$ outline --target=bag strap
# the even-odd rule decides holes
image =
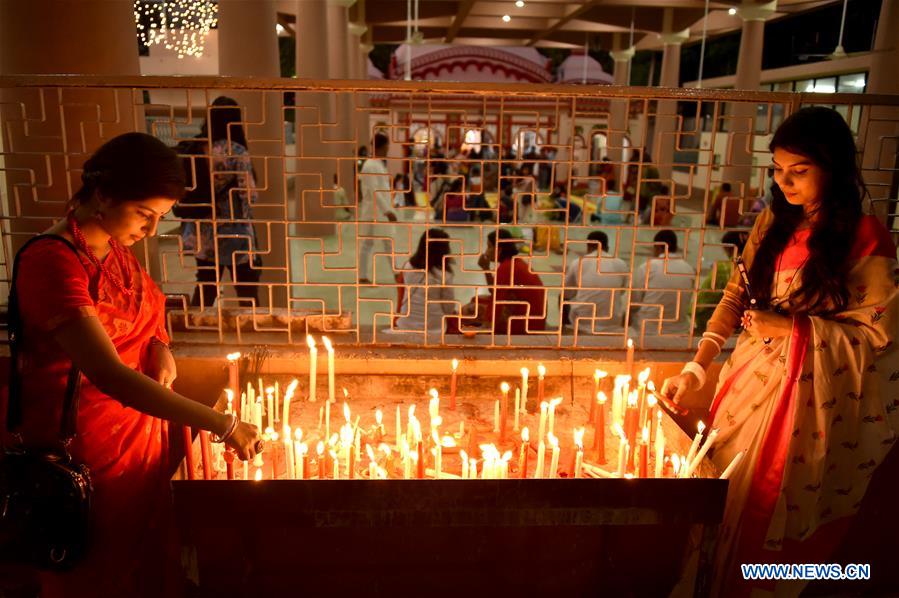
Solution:
[[[63,243],[78,257],[78,250],[70,241],[58,235],[47,234],[34,237],[27,242],[17,253],[14,260],[12,279],[10,283],[10,293],[8,303],[8,319],[10,355],[9,394],[7,409],[7,430],[13,435],[22,422],[22,383],[19,359],[23,328],[19,310],[16,284],[20,257],[29,246],[41,239],[53,239]],[[73,363],[68,374],[60,427],[60,440],[66,448],[77,432],[77,409],[82,373]]]

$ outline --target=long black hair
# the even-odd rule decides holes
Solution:
[[[171,198],[177,200],[184,196],[185,188],[184,170],[181,161],[175,151],[155,137],[143,133],[133,132],[120,135],[106,142],[84,163],[81,177],[82,185],[69,202],[69,207],[74,208],[89,202],[97,193],[114,202],[129,201],[138,201],[159,197]]]
[[[450,252],[449,234],[438,228],[433,228],[426,231],[421,237],[416,251],[409,260],[410,265],[416,269],[426,269],[431,272],[438,272],[445,267],[447,272],[452,272],[452,261],[448,259],[444,267],[444,259]]]
[[[778,148],[806,157],[825,173],[822,193],[808,241],[809,256],[802,270],[800,283],[790,294],[790,302],[814,313],[839,312],[847,306],[850,296],[848,287],[849,256],[862,214],[862,200],[866,191],[857,160],[857,151],[851,130],[841,115],[833,109],[815,106],[802,109],[785,120],[775,133],[769,147],[772,152]],[[762,307],[770,304],[777,259],[804,218],[803,206],[789,204],[776,182],[771,189],[773,200],[771,206],[774,218],[761,241],[749,273],[750,283]]]
[[[242,125],[243,118],[242,111],[239,105],[234,99],[224,96],[219,96],[213,101],[209,111],[209,117],[202,127],[200,137],[209,137],[211,144],[225,139],[239,144],[248,150],[248,145],[244,129]]]

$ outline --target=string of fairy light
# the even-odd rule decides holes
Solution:
[[[210,30],[216,26],[218,17],[218,4],[210,0],[134,0],[134,11],[137,33],[142,43],[148,46],[158,44],[176,53],[179,59],[189,56],[194,57],[202,57],[205,47],[205,39]]]

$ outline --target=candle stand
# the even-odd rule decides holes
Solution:
[[[175,508],[183,544],[190,551],[202,596],[364,595],[548,595],[666,596],[679,578],[692,543],[700,542],[699,562],[692,565],[695,597],[708,595],[707,563],[713,558],[714,539],[723,511],[728,482],[717,479],[578,479],[428,480],[351,480],[173,481]]]

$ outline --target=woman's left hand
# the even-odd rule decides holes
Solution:
[[[171,388],[173,383],[177,376],[177,372],[175,360],[169,348],[160,342],[151,342],[148,348],[147,363],[147,375],[167,388]]]
[[[756,338],[768,339],[784,337],[788,336],[792,330],[792,318],[787,317],[768,310],[745,310],[741,321],[744,329],[752,336]]]

